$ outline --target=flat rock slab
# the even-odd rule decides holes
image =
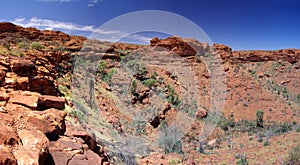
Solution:
[[[65,99],[60,97],[53,96],[47,95],[41,95],[40,97],[39,95],[38,102],[38,106],[40,110],[43,110],[53,108],[57,109],[62,110],[65,108]]]
[[[31,96],[17,95],[13,95],[10,99],[9,101],[10,103],[22,105],[31,109],[36,110],[38,106],[38,97],[36,96]]]

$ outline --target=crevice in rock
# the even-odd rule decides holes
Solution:
[[[42,165],[55,165],[54,159],[53,158],[51,154],[50,153],[46,153],[46,154],[40,157],[39,160],[39,164]]]
[[[73,154],[71,158],[67,160],[67,161],[66,165],[69,165],[69,162],[79,153],[74,153],[76,154]]]

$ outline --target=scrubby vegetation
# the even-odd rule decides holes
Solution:
[[[180,103],[179,97],[175,92],[174,88],[170,85],[168,85],[168,90],[167,101],[170,103],[175,106],[178,106]]]
[[[31,45],[32,48],[36,50],[40,50],[44,49],[44,47],[41,43],[37,42],[32,42]]]
[[[257,127],[263,128],[263,121],[264,123],[263,119],[264,111],[262,110],[258,110],[256,113],[256,123]]]
[[[298,145],[290,151],[287,159],[286,162],[287,165],[296,165],[300,164],[300,144]]]
[[[177,128],[173,127],[169,126],[171,127],[162,128],[160,131],[160,136],[158,142],[159,146],[164,149],[165,154],[171,153],[176,152],[174,153],[179,153],[179,154],[183,153],[182,148],[181,136],[182,134]]]

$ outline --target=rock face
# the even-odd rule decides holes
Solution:
[[[259,50],[253,51],[234,51],[233,54],[235,56],[239,59],[243,61],[257,62],[270,61],[277,61],[281,60],[283,61],[287,61],[290,63],[296,63],[300,58],[300,51],[296,49],[282,49],[284,50],[268,51],[263,51]]]
[[[167,49],[174,52],[176,54],[183,57],[192,56],[194,56],[196,53],[196,51],[186,42],[181,38],[179,37],[168,37],[170,38],[163,39],[153,38],[150,42],[150,46],[154,46],[158,48],[158,49],[163,48]]]
[[[77,164],[102,164],[108,160],[92,136],[80,129],[73,128],[72,124],[68,124],[68,136],[66,133],[66,117],[67,113],[63,111],[66,103],[65,98],[60,97],[57,79],[59,75],[71,68],[67,64],[71,57],[70,52],[53,50],[52,46],[44,50],[29,51],[25,51],[25,57],[20,57],[5,53],[0,53],[0,152],[0,165],[15,165],[20,164],[32,165]],[[47,31],[41,31],[34,28],[24,28],[8,23],[0,23],[0,38],[11,45],[7,48],[16,47],[19,41],[14,40],[17,38],[26,42],[38,41],[47,46],[47,41],[54,42],[64,47],[64,43],[68,43],[67,49],[74,51],[80,50],[85,37],[80,37],[70,36],[61,32]]]
[[[213,44],[214,47],[217,51],[222,59],[226,61],[233,62],[257,62],[278,61],[286,61],[293,64],[300,60],[300,50],[296,49],[286,49],[271,51],[260,50],[246,51],[234,51],[229,47],[225,45],[221,44]]]

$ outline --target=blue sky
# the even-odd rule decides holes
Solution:
[[[211,0],[204,1],[198,0],[98,0],[2,0],[0,8],[0,21],[10,21],[25,26],[33,26],[42,29],[48,29],[61,30],[69,33],[88,36],[91,33],[96,31],[97,27],[114,18],[127,13],[142,10],[162,10],[178,14],[192,21],[205,31],[206,33],[214,43],[222,43],[231,47],[236,50],[267,49],[266,50],[288,48],[300,48],[300,1],[296,0]],[[148,38],[158,34],[154,33],[150,36],[148,32],[144,34],[135,35],[135,39],[146,42]],[[106,34],[113,35],[113,30],[112,32],[107,29]]]

